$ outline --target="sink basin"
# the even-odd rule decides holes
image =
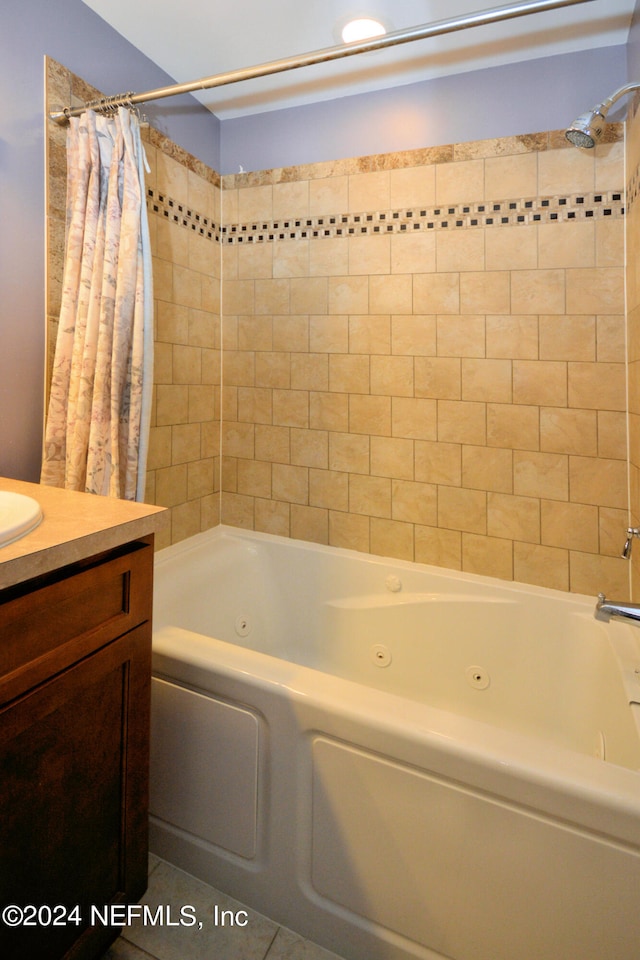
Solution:
[[[22,537],[38,526],[43,517],[41,508],[37,501],[25,495],[7,491],[0,491],[0,547],[5,545]]]

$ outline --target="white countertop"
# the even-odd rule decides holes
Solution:
[[[43,520],[34,530],[19,539],[0,547],[0,589],[5,588],[66,565],[155,532],[167,521],[168,513],[165,508],[135,502],[71,491],[49,486],[4,478],[0,478],[0,490],[23,494],[38,501],[43,511]]]

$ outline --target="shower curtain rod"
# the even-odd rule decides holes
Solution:
[[[380,37],[327,48],[254,66],[205,77],[195,81],[162,87],[139,94],[129,92],[89,102],[81,107],[67,107],[49,114],[50,118],[60,124],[65,124],[69,118],[79,116],[88,109],[105,112],[116,110],[120,106],[132,106],[141,103],[194,92],[296,69],[302,67],[330,61],[401,44],[538,13],[589,2],[593,0],[531,0],[523,3],[509,5],[477,12],[450,19],[396,31]]]

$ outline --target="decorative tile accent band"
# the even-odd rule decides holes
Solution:
[[[218,225],[177,201],[148,190],[149,211],[213,240],[227,244],[250,244],[295,239],[313,239],[403,233],[421,230],[448,230],[521,225],[623,217],[625,212],[623,191],[480,202],[465,204],[345,214],[288,218],[244,224]]]
[[[186,204],[165,195],[148,187],[147,192],[147,209],[149,214],[154,214],[162,218],[199,234],[207,239],[219,242],[221,227],[213,222],[213,220],[194,210]]]

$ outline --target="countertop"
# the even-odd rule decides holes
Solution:
[[[168,513],[165,508],[124,500],[65,490],[55,487],[4,478],[0,478],[0,490],[16,492],[33,498],[40,504],[44,517],[36,528],[18,540],[0,547],[0,589],[8,587],[155,532],[167,521]]]

